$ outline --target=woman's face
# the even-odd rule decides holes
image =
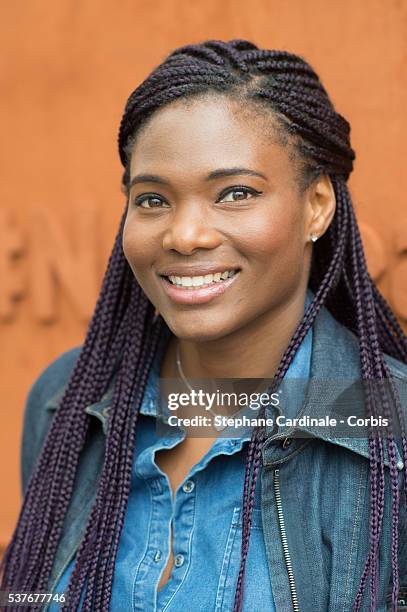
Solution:
[[[139,284],[176,336],[193,341],[216,339],[236,332],[240,329],[272,318],[275,313],[305,294],[310,265],[309,220],[312,212],[305,193],[301,195],[298,186],[298,167],[290,157],[291,147],[280,143],[270,115],[260,117],[258,112],[221,96],[213,96],[184,102],[180,100],[164,107],[151,116],[138,135],[131,156],[129,203],[123,238],[124,253]],[[232,271],[232,277],[220,279],[209,274]]]

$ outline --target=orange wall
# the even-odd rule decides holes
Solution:
[[[0,472],[2,499],[0,506],[0,546],[9,539],[20,505],[19,451],[23,406],[29,386],[42,368],[61,352],[81,342],[124,204],[120,188],[121,169],[116,150],[117,130],[126,97],[174,47],[208,38],[247,38],[266,48],[283,48],[303,55],[316,68],[339,110],[350,121],[357,160],[351,187],[366,241],[369,262],[375,275],[381,274],[380,284],[401,319],[407,324],[407,213],[406,208],[407,92],[407,4],[401,0],[345,0],[328,3],[324,0],[202,0],[120,0],[46,1],[2,2],[0,33],[3,51],[0,58],[2,140],[0,165],[3,175],[0,185],[0,379],[1,383]]]

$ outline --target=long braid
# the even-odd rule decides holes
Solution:
[[[127,403],[123,402],[117,412],[109,416],[109,422],[106,445],[109,455],[104,463],[100,479],[99,494],[100,498],[104,501],[103,505],[95,503],[95,514],[89,524],[97,521],[98,527],[98,533],[104,534],[106,530],[106,517],[112,504],[114,493],[114,487],[106,488],[106,481],[108,466],[115,486],[117,479],[117,455],[119,451],[119,440],[122,433],[122,428],[126,426],[126,422],[123,416],[123,412],[127,407]],[[83,554],[88,564],[90,561],[89,554],[93,545],[96,553],[92,555],[85,601],[85,610],[89,602],[87,596],[92,592],[94,580],[100,553],[100,549],[103,541],[108,542],[104,537],[88,541],[86,535],[83,540],[81,548],[78,552],[78,559]],[[82,573],[79,581],[77,575],[74,571],[71,577],[71,584],[76,586],[75,595],[78,599],[86,576]],[[115,394],[121,394],[122,379],[126,377],[126,371],[120,370],[119,377],[115,389]],[[128,356],[129,351],[126,345],[124,353],[123,360],[124,362]],[[136,336],[134,339],[136,346],[140,346],[140,338]],[[115,428],[111,425],[117,420],[120,425]],[[132,302],[131,300],[128,313],[130,315],[133,309],[131,307]],[[143,316],[146,305],[139,310]],[[140,297],[133,293],[133,300],[137,300]],[[76,603],[73,599],[68,605],[72,606]],[[115,439],[111,439],[111,431]],[[129,323],[133,323],[132,322],[129,315]]]
[[[27,494],[30,502],[32,496],[35,501],[24,506],[21,513],[22,532],[26,537],[26,548],[23,548],[24,539],[20,537],[18,532],[13,535],[17,536],[12,539],[5,556],[5,561],[16,543],[17,549],[15,559],[20,565],[19,574],[12,569],[9,579],[10,584],[20,580],[29,587],[26,577],[25,558],[26,551],[32,550],[27,542],[32,534],[35,523],[33,516],[42,514],[35,512],[35,504],[38,503],[41,509],[43,499],[48,497],[43,492],[49,484],[51,491],[56,485],[52,478],[40,478],[43,474],[55,469],[55,463],[46,459],[50,452],[52,457],[65,454],[58,448],[66,439],[61,423],[67,411],[68,413],[68,427],[74,419],[74,406],[70,412],[65,408],[75,401],[75,396],[83,392],[84,380],[81,372],[86,362],[90,362],[90,371],[94,372],[92,365],[94,340],[107,304],[104,295],[111,293],[112,275],[109,268],[105,278],[104,284],[87,337],[84,347],[72,376],[73,385],[66,391],[61,407],[52,423],[40,457],[38,467],[33,474],[29,485]],[[92,395],[86,403],[92,403],[97,397],[94,390],[90,388]],[[115,243],[114,252],[118,252],[118,242]],[[60,489],[60,493],[63,497],[66,490]],[[58,524],[54,518],[53,524],[56,528]],[[37,559],[37,570],[40,565]],[[68,447],[65,452],[72,450]],[[28,521],[25,514],[28,513]],[[48,538],[44,541],[48,542]]]
[[[376,390],[376,386],[379,386],[381,404],[383,408],[384,415],[389,418],[389,433],[387,438],[388,452],[391,459],[390,464],[390,470],[392,493],[392,566],[393,588],[393,602],[394,606],[397,597],[398,583],[397,549],[398,539],[398,509],[399,501],[398,478],[396,460],[396,447],[393,436],[390,409],[387,394],[388,386],[385,382],[387,377],[382,353],[380,349],[377,331],[377,327],[375,323],[376,316],[371,281],[367,273],[367,269],[362,247],[360,235],[355,223],[356,247],[361,263],[361,267],[365,270],[364,279],[365,288],[364,293],[364,304],[367,314],[367,326],[371,331],[368,337],[372,347],[372,352],[377,381],[373,381]],[[373,601],[375,602],[377,588],[376,579],[377,581],[376,569],[373,567],[371,587]],[[380,486],[380,490],[383,506],[384,504],[384,474]],[[383,515],[383,507],[379,506],[380,513],[379,520],[379,534]]]
[[[210,93],[229,97],[270,115],[285,132],[302,162],[299,181],[306,186],[321,174],[329,175],[336,195],[336,213],[326,233],[314,246],[309,284],[315,295],[278,365],[275,381],[281,381],[321,308],[325,306],[338,321],[353,331],[359,338],[361,371],[368,415],[379,415],[378,400],[386,416],[390,414],[387,388],[395,405],[402,432],[403,464],[407,469],[407,440],[398,393],[383,357],[383,351],[407,364],[407,341],[392,311],[372,281],[367,270],[360,236],[346,182],[353,168],[354,153],[349,142],[350,127],[346,119],[336,112],[319,78],[310,65],[301,58],[285,51],[260,50],[250,41],[237,39],[228,42],[213,40],[177,48],[140,84],[127,100],[119,131],[119,154],[124,167],[123,186],[128,193],[131,151],[140,129],[156,110],[178,99],[187,99]],[[71,497],[80,454],[85,444],[89,426],[89,417],[83,408],[102,397],[115,376],[115,384],[108,424],[104,460],[93,503],[70,577],[64,610],[77,610],[83,597],[83,610],[109,610],[115,563],[129,495],[138,413],[164,321],[153,322],[153,307],[137,283],[124,257],[121,243],[126,212],[122,218],[97,304],[82,349],[48,433],[29,483],[15,531],[2,562],[4,570],[1,588],[13,587],[39,591],[47,588],[53,562]],[[355,597],[354,610],[359,610],[369,575],[371,611],[376,607],[380,534],[383,522],[385,481],[383,440],[372,435],[369,429],[370,495],[370,550]],[[254,497],[266,432],[254,429],[247,451],[242,504],[242,538],[241,559],[235,593],[234,612],[240,611],[243,607],[245,566],[249,547]],[[387,441],[392,497],[392,605],[394,610],[398,591],[397,536],[399,494],[397,484],[396,448],[391,427]],[[407,506],[407,484],[404,478],[404,501]]]
[[[364,300],[360,270],[359,252],[356,247],[356,233],[357,229],[354,215],[352,213],[351,222],[351,230],[352,248],[351,253],[353,280],[357,315],[358,333],[360,340],[360,350],[361,366],[363,379],[368,379],[365,385],[367,414],[371,417],[374,413],[374,405],[372,401],[372,389],[368,381],[374,381],[373,368],[370,360],[369,343],[364,317]],[[356,598],[354,610],[359,610],[366,580],[371,573],[371,605],[374,606],[374,588],[376,572],[376,561],[382,514],[379,508],[378,490],[378,481],[379,477],[377,465],[378,460],[377,453],[377,438],[369,439],[370,477],[371,490],[370,537],[370,551]],[[382,489],[379,484],[379,492]]]

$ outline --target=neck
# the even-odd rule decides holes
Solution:
[[[271,311],[264,313],[249,324],[226,336],[212,341],[198,342],[188,341],[172,337],[162,364],[160,376],[165,377],[178,377],[178,372],[176,364],[176,348],[178,341],[183,372],[187,378],[270,378],[274,376],[283,355],[295,331],[303,317],[306,290],[302,290],[290,300],[283,302]]]

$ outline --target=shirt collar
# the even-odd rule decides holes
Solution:
[[[286,375],[287,377],[306,378],[313,382],[313,379],[325,380],[333,380],[333,372],[338,380],[357,381],[360,377],[360,367],[359,344],[356,336],[333,318],[324,306],[318,314],[313,325],[301,345]],[[163,330],[140,408],[140,413],[149,416],[156,416],[157,400],[159,396],[159,374],[161,362],[166,346],[172,334],[167,326],[163,326]],[[362,438],[338,438],[333,435],[321,433],[314,428],[302,427],[285,428],[284,434],[278,432],[267,437],[269,442],[287,437],[298,431],[305,431],[306,434],[346,448],[364,457],[369,458],[368,428]],[[115,380],[113,379],[107,391],[99,401],[86,407],[84,411],[102,421],[103,432],[107,432],[107,420],[111,407]],[[407,368],[392,358],[387,359],[392,375],[399,377],[405,386],[407,382]],[[312,415],[312,406],[321,400],[315,393],[315,385],[310,384],[302,407],[307,410],[307,414]],[[65,390],[64,385],[44,406],[51,410],[57,408]],[[400,452],[396,445],[397,469],[403,469],[403,464]],[[308,290],[305,308],[314,295]],[[384,464],[389,465],[388,457],[384,457]]]
[[[349,403],[356,401],[365,401],[358,394],[360,390],[361,375],[359,342],[357,337],[349,330],[334,319],[327,309],[323,307],[319,312],[313,324],[313,329],[310,374],[301,409],[301,414],[306,414],[310,416],[322,416],[324,405],[326,409],[325,413],[335,416],[331,407],[337,402],[339,406],[343,397]],[[335,431],[331,434],[329,428],[325,432],[310,426],[285,428],[283,433],[279,432],[272,434],[269,430],[267,438],[268,446],[274,441],[292,437],[296,434],[300,437],[314,437],[346,448],[368,459],[369,455],[369,431],[367,426],[358,428],[358,437],[338,437]],[[385,357],[391,372],[402,384],[401,390],[404,396],[406,390],[407,376],[407,368],[398,361],[386,355]],[[404,469],[400,450],[396,443],[396,457],[398,470]],[[330,384],[328,394],[320,393],[325,383]],[[385,449],[384,464],[389,466],[390,462]],[[354,412],[348,409],[349,416]]]

